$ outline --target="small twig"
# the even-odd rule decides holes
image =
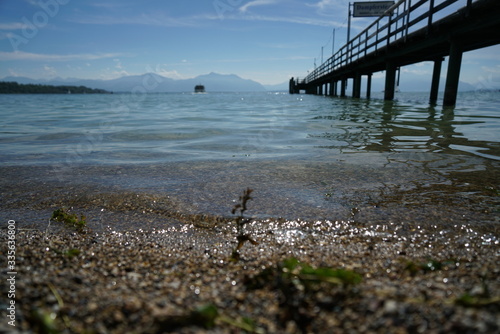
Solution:
[[[46,238],[50,227],[51,222],[51,218],[49,218],[48,225],[45,232],[45,236]]]
[[[235,204],[232,210],[232,214],[239,212],[239,216],[236,217],[237,231],[238,232],[237,239],[238,243],[235,249],[233,250],[231,258],[234,260],[238,261],[240,257],[239,255],[239,251],[247,241],[254,245],[258,245],[258,242],[257,242],[251,238],[250,234],[243,234],[243,226],[251,220],[244,217],[244,213],[247,209],[247,202],[252,199],[251,194],[253,191],[253,189],[247,188],[239,198],[239,203]]]
[[[234,215],[239,209],[240,213],[240,217],[244,217],[243,216],[244,213],[247,209],[246,205],[248,200],[252,199],[250,196],[250,195],[253,191],[253,189],[247,188],[243,193],[243,195],[239,197],[240,203],[237,204],[233,207],[232,212]]]
[[[62,310],[64,306],[64,303],[60,295],[57,290],[53,284],[49,282],[47,284],[49,288],[55,297],[58,303],[59,309],[60,310]],[[71,329],[71,323],[69,319],[66,315],[62,314],[62,316],[61,316],[65,325],[68,329]]]

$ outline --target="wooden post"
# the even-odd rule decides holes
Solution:
[[[316,87],[314,85],[308,84],[306,87],[306,94],[316,94],[315,89]]]
[[[341,90],[340,97],[345,97],[346,95],[346,89],[347,83],[347,79],[342,79],[341,82]]]
[[[371,85],[372,77],[372,73],[369,73],[367,76],[367,88],[366,97],[368,100],[371,96]]]
[[[396,77],[396,68],[395,64],[389,61],[386,64],[386,69],[385,88],[384,99],[387,100],[393,100],[394,98],[395,89]]]
[[[462,58],[463,52],[458,42],[452,40],[450,47],[450,51],[446,82],[443,102],[443,106],[453,106],[456,104],[456,100],[458,91],[459,80]]]
[[[439,58],[439,59],[434,60],[434,64],[432,80],[430,96],[430,104],[436,104],[436,103],[438,96],[439,84],[440,80],[440,76],[443,58]]]
[[[358,72],[356,72],[356,73],[353,80],[353,92],[352,97],[355,98],[360,98],[361,92],[361,74]]]

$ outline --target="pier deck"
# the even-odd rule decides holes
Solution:
[[[290,83],[290,93],[298,93],[301,89],[310,94],[338,95],[337,90],[340,82],[340,96],[345,96],[345,92],[347,79],[353,79],[353,97],[360,97],[362,75],[368,76],[367,98],[370,96],[371,76],[373,72],[386,71],[385,90],[385,99],[390,100],[394,98],[397,68],[403,66],[426,61],[434,61],[434,70],[430,98],[431,103],[436,102],[443,57],[449,56],[446,84],[443,104],[448,106],[456,104],[459,77],[463,52],[500,44],[500,0],[419,0],[400,0],[388,10],[392,13],[389,18],[382,16],[345,45],[341,49],[302,80],[291,78]],[[464,6],[442,18],[444,12],[450,12],[451,5],[455,5],[462,2]],[[422,9],[426,10],[423,14]]]

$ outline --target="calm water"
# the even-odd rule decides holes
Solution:
[[[224,159],[346,159],[349,154],[404,152],[416,154],[426,152],[482,157],[493,160],[500,160],[500,93],[475,93],[462,93],[457,108],[443,110],[441,106],[429,107],[426,94],[411,93],[399,94],[397,101],[336,99],[313,96],[268,93],[218,94],[83,95],[0,95],[0,163],[5,164],[97,164],[140,163]]]
[[[399,93],[396,101],[386,102],[381,99],[359,100],[273,93],[146,94],[82,95],[0,95],[0,166],[4,175],[2,183],[5,206],[3,211],[16,214],[22,206],[20,198],[46,204],[49,191],[73,189],[90,194],[128,192],[168,197],[176,200],[186,212],[225,215],[242,189],[249,187],[256,188],[252,214],[256,216],[345,220],[353,217],[366,222],[417,220],[436,221],[498,221],[500,185],[500,92],[472,92],[460,94],[456,108],[431,107],[427,102],[429,94]],[[45,189],[46,195],[41,191],[34,195],[31,189]],[[51,195],[56,203],[57,192]]]

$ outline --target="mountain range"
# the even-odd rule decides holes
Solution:
[[[1,81],[10,82],[16,82],[20,84],[37,84],[58,86],[63,85],[84,86],[95,89],[102,89],[113,92],[127,92],[138,91],[151,93],[164,92],[193,92],[195,85],[201,84],[205,86],[207,92],[256,92],[270,90],[288,90],[288,83],[267,87],[253,80],[245,79],[233,74],[220,74],[212,73],[195,77],[196,78],[178,80],[164,77],[154,73],[148,73],[141,75],[126,76],[115,79],[107,80],[78,79],[74,78],[54,78],[49,80],[37,79],[33,79],[25,77],[15,77],[11,76],[0,79]]]
[[[189,79],[175,79],[164,77],[154,73],[148,73],[140,75],[125,76],[116,79],[106,80],[81,79],[71,78],[34,79],[25,77],[11,76],[0,79],[0,81],[9,82],[16,82],[20,84],[35,84],[59,86],[64,86],[68,85],[77,86],[83,86],[94,89],[101,89],[112,92],[127,92],[138,91],[151,93],[164,92],[192,92],[197,84],[201,84],[205,86],[207,92],[251,92],[274,91],[288,91],[288,82],[276,85],[263,85],[255,81],[242,78],[234,74],[221,74],[213,73],[202,75]],[[427,92],[430,88],[430,78],[423,78],[420,76],[414,76],[406,74],[402,79],[400,87],[402,92]],[[373,78],[372,89],[373,92],[384,90],[384,78]],[[459,91],[472,91],[477,87],[461,81],[459,85]],[[442,79],[440,85],[440,91],[444,91],[444,79]],[[362,90],[365,86],[366,82],[364,80],[362,84]]]

